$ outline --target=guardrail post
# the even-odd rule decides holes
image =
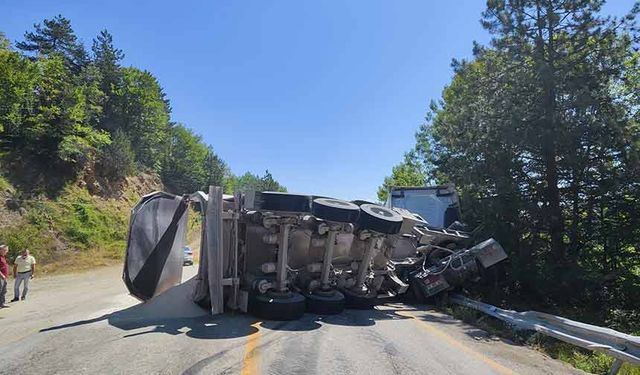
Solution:
[[[623,361],[619,359],[616,359],[613,363],[611,369],[609,373],[609,375],[616,375],[619,371],[623,363]]]

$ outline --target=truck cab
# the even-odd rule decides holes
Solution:
[[[393,187],[384,206],[405,209],[417,215],[422,219],[427,222],[430,227],[439,228],[447,228],[452,224],[460,220],[460,208],[458,195],[453,184],[421,187]]]

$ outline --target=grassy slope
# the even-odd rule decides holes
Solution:
[[[69,272],[113,263],[123,258],[128,227],[129,211],[142,195],[160,188],[158,178],[148,175],[142,175],[128,179],[121,197],[117,199],[107,199],[90,195],[87,190],[70,183],[56,200],[36,199],[21,202],[19,210],[9,210],[4,206],[0,211],[0,215],[11,216],[12,220],[6,220],[0,224],[0,243],[9,244],[11,258],[15,257],[21,249],[28,248],[36,258],[43,273]],[[6,180],[0,179],[0,193],[4,201],[14,191]]]

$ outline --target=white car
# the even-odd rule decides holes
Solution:
[[[193,252],[190,247],[186,246],[184,246],[183,251],[183,264],[184,266],[189,265],[193,265],[194,263]]]

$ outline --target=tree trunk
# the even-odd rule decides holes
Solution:
[[[556,74],[555,59],[553,12],[552,2],[546,1],[544,5],[546,12],[543,17],[542,9],[543,5],[538,2],[537,7],[538,18],[545,18],[545,23],[538,23],[538,32],[536,44],[538,64],[543,91],[542,95],[543,113],[542,134],[542,150],[545,169],[544,173],[546,185],[547,222],[551,239],[551,251],[553,258],[559,261],[564,261],[566,256],[563,238],[564,232],[564,222],[560,200],[557,158],[557,150],[556,139],[560,136],[558,127],[557,114],[556,85],[555,78]],[[546,40],[543,31],[546,27]]]
[[[551,250],[554,257],[558,260],[564,260],[566,256],[563,238],[564,232],[564,221],[560,204],[560,195],[558,185],[558,178],[555,145],[549,143],[544,149],[545,170],[546,169],[545,179],[547,186],[546,195],[548,206],[548,217],[547,217],[551,240]]]
[[[571,226],[570,233],[570,247],[568,257],[572,264],[576,263],[579,257],[578,253],[581,247],[581,238],[578,224],[580,213],[580,175],[578,175],[574,167],[573,179],[571,188],[572,200]]]

